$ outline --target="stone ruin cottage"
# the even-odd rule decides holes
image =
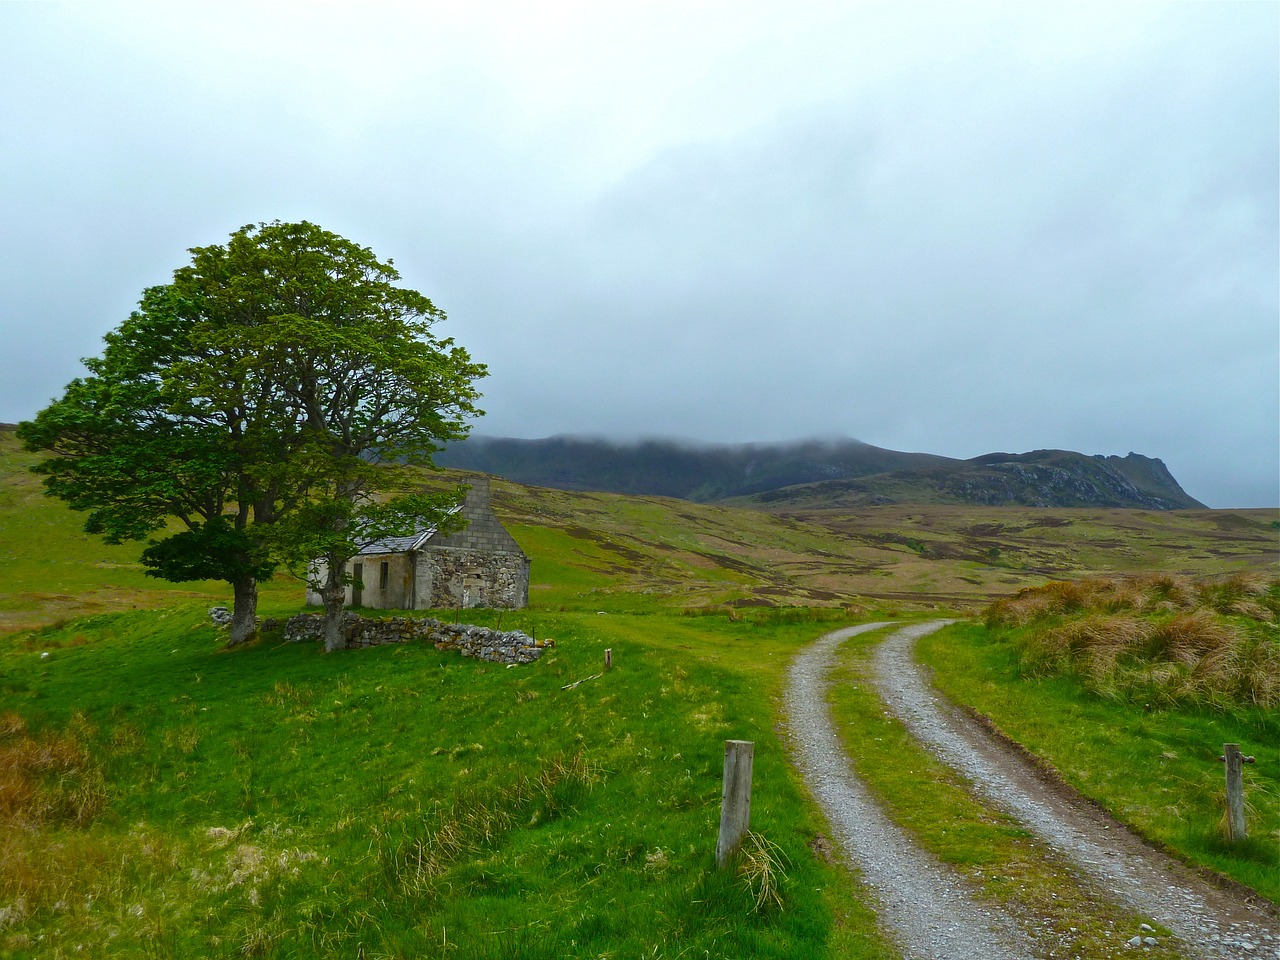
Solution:
[[[522,608],[528,605],[530,560],[489,508],[489,477],[470,478],[470,488],[459,510],[468,523],[461,531],[445,536],[432,527],[407,537],[389,538],[370,543],[349,561],[349,571],[355,582],[346,586],[346,605],[379,609]],[[307,605],[322,605],[319,593],[311,584],[322,583],[327,571],[323,560],[312,563],[306,597]]]

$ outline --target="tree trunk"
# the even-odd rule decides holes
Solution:
[[[233,613],[229,628],[229,645],[233,646],[253,638],[257,632],[256,608],[258,597],[257,581],[251,576],[232,581],[234,597]]]
[[[320,591],[325,613],[324,637],[325,637],[325,653],[346,648],[346,640],[344,627],[345,587],[342,579],[347,557],[328,556],[328,568],[325,582]]]

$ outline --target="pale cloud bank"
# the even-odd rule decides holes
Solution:
[[[57,393],[150,284],[164,282],[193,245],[217,242],[245,222],[307,218],[395,259],[406,279],[450,314],[445,330],[491,367],[479,432],[528,438],[571,432],[746,442],[841,434],[887,447],[962,456],[1045,447],[1162,457],[1190,494],[1215,506],[1273,506],[1280,502],[1280,260],[1277,47],[1280,7],[1274,4],[682,4],[421,5],[0,4],[0,229],[1,419],[27,418]]]

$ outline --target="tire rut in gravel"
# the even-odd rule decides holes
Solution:
[[[785,697],[785,709],[794,761],[824,811],[841,850],[876,897],[878,914],[891,937],[898,941],[907,960],[954,960],[958,958],[983,958],[987,960],[1028,960],[1033,956],[1015,919],[973,899],[963,878],[921,850],[900,827],[892,823],[853,774],[837,737],[826,702],[827,677],[835,648],[854,635],[890,625],[873,623],[831,632],[804,649],[791,664]]]
[[[1046,777],[1027,758],[971,718],[952,707],[930,684],[923,669],[913,659],[916,640],[951,621],[937,621],[898,629],[877,647],[874,657],[875,685],[883,702],[919,742],[967,779],[984,801],[1010,815],[1102,885],[1122,904],[1148,915],[1177,934],[1187,952],[1200,958],[1280,958],[1280,926],[1272,912],[1210,885],[1183,864],[1154,849],[1065,786]]]

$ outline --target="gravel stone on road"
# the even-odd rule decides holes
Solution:
[[[1280,960],[1280,922],[1274,908],[1207,883],[1199,874],[1153,847],[1038,767],[1015,747],[940,696],[914,658],[915,641],[953,621],[936,621],[899,628],[876,648],[874,686],[886,706],[921,744],[967,779],[981,799],[1018,820],[1127,908],[1149,916],[1175,933],[1188,955],[1205,960]],[[794,761],[827,817],[841,851],[874,894],[882,923],[910,960],[957,958],[1015,960],[1037,956],[1033,941],[1012,916],[974,900],[963,878],[916,846],[909,836],[889,820],[853,772],[840,746],[825,699],[835,650],[850,637],[893,624],[871,623],[827,633],[797,655],[789,671],[784,705]],[[1135,937],[1129,946],[1140,954],[1147,940]]]
[[[922,744],[969,781],[978,795],[1013,817],[1114,894],[1118,901],[1172,929],[1195,955],[1204,958],[1280,958],[1280,924],[1264,910],[1208,883],[1186,866],[1154,848],[1061,783],[1049,781],[1031,761],[947,701],[931,685],[913,653],[916,640],[952,621],[936,621],[898,629],[877,647],[874,660],[875,687],[888,708]]]
[[[888,625],[877,622],[828,633],[798,655],[790,668],[786,696],[786,713],[795,762],[829,820],[838,845],[876,897],[878,912],[890,935],[897,939],[907,960],[953,960],[957,958],[988,958],[992,960],[1028,960],[1034,955],[1025,951],[1025,936],[1011,917],[973,901],[962,878],[915,846],[905,833],[887,818],[853,774],[840,747],[825,701],[826,679],[834,649],[851,636]]]

